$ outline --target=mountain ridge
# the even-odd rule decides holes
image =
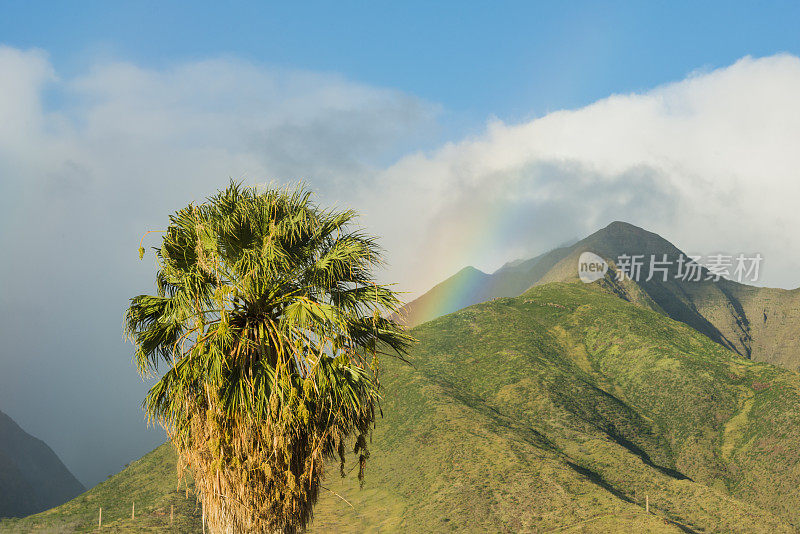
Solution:
[[[622,221],[615,221],[571,246],[558,248],[534,258],[507,263],[513,267],[487,274],[485,280],[460,299],[449,297],[451,304],[444,309],[435,309],[428,302],[440,300],[442,294],[459,294],[462,288],[448,279],[437,285],[437,293],[426,293],[405,306],[403,315],[410,325],[414,326],[464,307],[459,305],[462,301],[474,304],[492,299],[519,295],[527,288],[548,283],[578,280],[577,265],[580,254],[587,251],[600,255],[611,265],[610,271],[599,284],[607,290],[624,299],[660,312],[693,328],[718,343],[746,357],[779,365],[794,370],[800,370],[800,339],[796,332],[800,322],[800,288],[791,290],[753,286],[726,279],[691,281],[677,280],[675,262],[679,256],[689,257],[677,247],[657,234]],[[666,283],[658,279],[636,281],[616,279],[617,267],[615,262],[621,254],[666,257],[672,262]],[[708,274],[708,269],[701,267],[703,278]],[[514,283],[509,283],[509,273],[513,273]]]
[[[39,512],[63,503],[86,490],[83,486],[66,467],[46,443],[32,436],[26,432],[4,412],[0,411],[0,517],[10,517],[23,516]]]

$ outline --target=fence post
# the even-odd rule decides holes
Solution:
[[[174,505],[171,505],[170,519],[170,523],[171,527],[173,525],[174,509]]]
[[[202,530],[203,534],[205,534],[205,506],[203,501],[202,503]]]
[[[132,512],[131,519],[134,520],[135,518],[135,500],[132,504]]]
[[[102,526],[102,507],[100,507],[99,510],[99,514],[98,525],[100,529]]]
[[[649,495],[646,495],[646,513],[650,513],[649,506]]]

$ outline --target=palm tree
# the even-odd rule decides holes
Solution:
[[[211,529],[216,532],[301,532],[310,520],[326,461],[337,459],[343,477],[347,449],[351,448],[357,457],[362,485],[368,453],[367,442],[379,407],[378,354],[392,354],[402,358],[413,339],[392,317],[401,305],[395,292],[373,280],[373,270],[380,265],[380,250],[374,238],[351,228],[356,212],[324,210],[314,204],[305,188],[260,191],[233,183],[201,205],[191,205],[173,214],[160,247],[155,249],[159,267],[156,277],[157,294],[134,297],[126,314],[126,331],[136,346],[135,360],[142,376],[158,375],[160,362],[168,367],[143,401],[148,416],[164,426],[179,455],[179,469],[190,467]]]

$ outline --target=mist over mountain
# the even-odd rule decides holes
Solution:
[[[74,497],[86,489],[69,471],[48,445],[25,432],[8,416],[0,410],[0,517],[20,517],[36,513],[61,504]]]

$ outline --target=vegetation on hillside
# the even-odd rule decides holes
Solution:
[[[602,256],[612,266],[603,284],[606,290],[626,300],[660,312],[691,327],[716,342],[748,358],[771,363],[793,370],[800,370],[800,338],[796,335],[800,320],[800,289],[788,290],[753,286],[724,279],[706,280],[707,271],[703,270],[701,279],[688,281],[678,277],[678,258],[685,253],[660,236],[630,224],[617,221],[569,247],[558,248],[529,260],[512,262],[492,274],[486,274],[471,268],[464,269],[405,306],[401,316],[414,326],[470,305],[501,297],[517,296],[534,285],[577,280],[578,259],[582,252],[589,251]],[[645,266],[638,280],[616,281],[615,262],[622,254],[642,256]],[[664,254],[671,263],[666,281],[659,273],[650,280],[648,267],[651,255],[662,261]]]
[[[570,532],[797,532],[800,528],[800,475],[796,468],[800,451],[800,378],[796,373],[742,358],[681,323],[618,298],[593,285],[558,283],[534,288],[520,297],[499,299],[471,307],[419,326],[411,332],[420,340],[408,357],[413,365],[387,360],[382,370],[385,416],[373,434],[371,474],[361,490],[355,470],[342,480],[328,472],[310,528],[311,532]],[[36,516],[16,524],[35,528]]]
[[[553,284],[532,289],[518,298],[498,299],[428,322],[412,331],[421,342],[411,357],[416,369],[398,366],[386,372],[387,420],[375,436],[375,450],[382,450],[382,463],[374,466],[374,489],[386,488],[401,511],[396,528],[405,531],[441,530],[443,525],[456,531],[544,531],[578,525],[590,531],[646,531],[650,529],[731,532],[794,532],[798,523],[792,487],[799,482],[795,472],[800,384],[797,374],[743,359],[683,325],[584,284]],[[368,508],[357,492],[334,487],[370,525],[378,524],[361,513]],[[320,509],[316,525],[325,531],[326,520]],[[747,404],[749,398],[761,407],[757,416]],[[391,400],[400,383],[404,388],[401,398]],[[348,513],[346,504],[338,504],[339,513]],[[649,499],[651,514],[644,513]]]
[[[0,521],[0,532],[25,534],[32,532],[45,532],[55,534],[79,532],[95,532],[99,530],[100,509],[102,509],[102,532],[153,533],[195,533],[201,530],[202,509],[193,491],[192,477],[184,477],[179,486],[179,477],[176,467],[177,457],[171,444],[165,444],[132,464],[123,471],[98,485],[62,506],[26,518]]]

